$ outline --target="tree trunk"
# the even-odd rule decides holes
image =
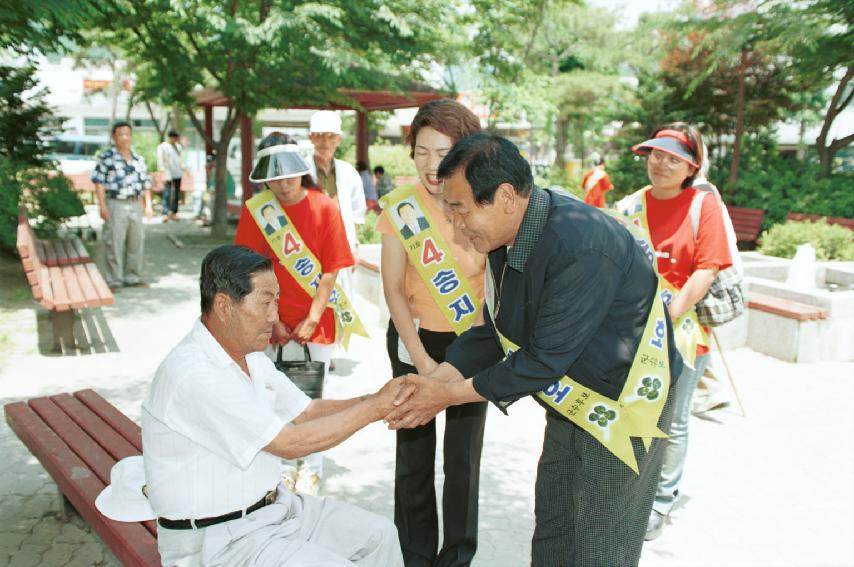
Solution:
[[[568,122],[566,119],[558,117],[555,122],[555,143],[554,147],[555,151],[555,155],[554,166],[561,171],[564,171],[566,163],[565,156],[568,143]]]
[[[228,199],[227,186],[227,171],[228,149],[230,137],[227,139],[222,137],[216,147],[215,176],[216,177],[214,207],[212,211],[211,236],[217,239],[223,239],[227,237],[227,204]],[[239,182],[239,179],[234,182]]]
[[[227,237],[227,168],[228,150],[229,144],[237,128],[239,121],[239,116],[233,107],[228,107],[226,118],[221,128],[218,142],[207,135],[204,126],[195,115],[191,106],[184,104],[184,110],[199,134],[206,143],[213,147],[216,153],[215,168],[215,200],[212,212],[211,237],[222,239]],[[241,183],[240,177],[234,183]]]
[[[730,194],[734,193],[735,184],[737,180],[744,126],[745,86],[745,77],[747,64],[748,52],[746,48],[742,48],[741,53],[741,59],[738,71],[738,86],[736,100],[736,115],[735,136],[733,146],[733,152],[729,178],[727,185],[727,190]]]
[[[830,102],[819,134],[816,140],[816,149],[819,157],[820,167],[819,178],[831,176],[833,158],[836,152],[848,145],[854,140],[854,133],[841,139],[834,139],[829,145],[827,141],[831,126],[836,118],[851,102],[854,97],[854,88],[845,93],[848,85],[854,77],[854,65],[848,67],[844,76],[840,81]]]

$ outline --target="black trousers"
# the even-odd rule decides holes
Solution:
[[[434,469],[436,446],[435,419],[422,427],[397,431],[395,483],[395,520],[406,567],[460,567],[470,565],[477,547],[479,475],[487,402],[479,402],[450,407],[445,410],[446,422],[444,441],[443,540],[441,550],[437,555],[439,533],[434,478]],[[446,349],[457,336],[452,332],[445,333],[419,329],[419,335],[428,354],[438,362],[444,362]],[[390,320],[387,336],[387,348],[394,376],[417,372],[413,366],[401,362],[398,357],[398,333]]]

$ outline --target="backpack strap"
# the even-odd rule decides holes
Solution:
[[[690,214],[692,225],[692,230],[694,239],[696,242],[699,226],[702,206],[703,200],[707,193],[706,191],[698,190],[693,197],[690,209]]]

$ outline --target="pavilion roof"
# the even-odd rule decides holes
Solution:
[[[350,105],[329,101],[325,103],[311,104],[294,104],[288,103],[281,108],[288,108],[350,110],[356,110],[360,107],[368,111],[392,110],[402,108],[419,107],[428,102],[443,98],[454,98],[454,93],[440,91],[424,85],[414,85],[413,88],[401,91],[379,90],[338,89],[339,93],[353,100],[355,104]],[[227,106],[228,98],[216,89],[204,88],[193,92],[192,95],[200,106]]]

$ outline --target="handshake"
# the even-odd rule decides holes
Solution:
[[[477,400],[463,399],[459,397],[468,389],[474,392],[470,387],[466,388],[466,382],[461,374],[451,365],[443,363],[428,375],[410,374],[389,380],[372,398],[377,407],[377,419],[381,419],[393,430],[412,428],[426,424],[440,412],[450,406]]]

